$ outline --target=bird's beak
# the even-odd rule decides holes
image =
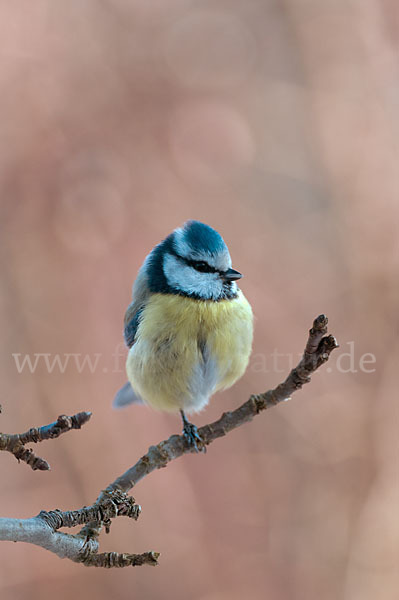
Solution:
[[[243,275],[239,272],[231,268],[222,274],[222,278],[226,281],[234,281],[239,279],[243,277]]]

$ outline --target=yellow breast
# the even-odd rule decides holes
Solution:
[[[129,353],[127,361],[127,374],[133,388],[145,402],[157,409],[168,411],[176,411],[180,409],[190,412],[201,410],[207,403],[211,394],[220,389],[229,387],[242,376],[247,366],[251,350],[253,329],[253,319],[251,307],[240,290],[236,299],[215,301],[201,301],[177,295],[154,294],[150,298],[145,308],[137,331],[136,340]]]

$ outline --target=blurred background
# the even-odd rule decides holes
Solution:
[[[1,455],[0,516],[29,518],[43,509],[75,509],[93,502],[101,490],[130,466],[155,443],[180,430],[180,420],[139,406],[119,413],[111,409],[112,397],[125,380],[122,322],[137,270],[152,247],[188,218],[200,219],[220,231],[230,248],[234,267],[246,274],[241,286],[256,314],[255,348],[247,373],[233,389],[217,396],[194,421],[201,426],[281,381],[302,351],[313,319],[324,311],[341,346],[331,359],[293,399],[213,444],[205,456],[185,456],[140,482],[133,494],[144,509],[138,523],[119,518],[101,538],[101,551],[138,552],[161,551],[160,566],[108,571],[83,568],[34,546],[5,543],[0,544],[0,593],[2,600],[70,598],[78,594],[90,598],[141,599],[250,600],[389,600],[397,598],[399,549],[397,368],[398,360],[398,191],[399,14],[394,0],[202,0],[120,0],[86,1],[22,0],[0,3],[0,226],[1,430],[17,433],[52,421],[60,414],[92,409],[94,417],[86,427],[35,449],[51,463],[51,472],[34,472],[5,453]]]

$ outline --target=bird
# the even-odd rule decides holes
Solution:
[[[202,442],[197,427],[188,420],[186,415],[204,410],[214,392],[231,387],[244,373],[248,365],[253,339],[253,314],[251,306],[236,283],[243,275],[233,268],[229,250],[221,235],[210,226],[195,220],[190,220],[174,230],[147,255],[133,284],[132,297],[124,318],[124,337],[128,350],[126,364],[127,382],[117,393],[114,400],[115,407],[141,403],[161,411],[180,413],[183,423],[183,433],[189,445],[198,451],[198,444]]]

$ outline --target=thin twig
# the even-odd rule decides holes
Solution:
[[[62,434],[74,429],[80,429],[91,417],[92,412],[81,412],[72,416],[60,415],[56,421],[48,425],[37,428],[33,428],[21,434],[8,434],[0,433],[0,451],[7,451],[13,454],[17,460],[25,462],[34,470],[49,470],[50,466],[47,461],[35,455],[31,449],[25,448],[25,445],[29,443],[36,443],[45,440],[57,438]]]
[[[90,566],[108,568],[149,565],[155,567],[158,563],[158,559],[160,555],[158,552],[151,551],[141,554],[130,554],[110,552],[108,553],[93,553],[88,556],[86,560],[82,561],[85,566]]]
[[[233,411],[224,413],[219,420],[197,429],[202,441],[202,447],[208,446],[216,439],[225,435],[230,431],[250,421],[261,412],[289,399],[292,394],[310,381],[310,375],[328,360],[331,352],[338,347],[336,339],[330,335],[326,336],[328,319],[325,315],[321,315],[314,320],[313,326],[310,330],[308,339],[303,356],[298,364],[289,374],[285,381],[273,389],[258,395],[252,395],[249,400]],[[118,489],[126,492],[132,488],[144,477],[156,469],[163,468],[171,461],[187,453],[195,452],[194,448],[190,446],[184,435],[172,435],[169,439],[149,448],[148,452],[135,464],[106,488],[107,492]],[[202,448],[199,442],[197,447]]]
[[[88,566],[107,567],[105,568],[143,565],[143,564],[156,565],[159,555],[156,551],[140,554],[98,553],[98,536],[103,524],[108,532],[112,519],[119,516],[127,516],[136,520],[141,510],[132,497],[127,497],[126,492],[152,471],[164,467],[171,461],[187,453],[195,451],[183,435],[172,435],[169,439],[149,448],[148,452],[134,465],[101,492],[97,500],[92,506],[73,511],[42,511],[38,516],[31,519],[0,519],[0,539],[29,542],[43,547],[57,554]],[[321,315],[313,322],[302,358],[285,380],[275,388],[259,395],[253,395],[243,404],[234,411],[224,413],[219,420],[198,429],[202,442],[197,444],[202,450],[219,437],[223,437],[230,431],[250,421],[261,412],[289,399],[292,394],[310,381],[310,375],[329,359],[330,354],[338,345],[334,337],[327,334],[327,316]],[[61,417],[52,425],[15,436],[23,448],[28,441],[38,441],[58,436],[74,426],[65,427],[63,419],[76,419],[76,417]],[[58,532],[61,527],[72,527],[85,524],[81,531],[75,535]],[[11,448],[1,448],[2,439],[0,436],[0,449],[5,449],[15,453]],[[90,417],[90,413],[79,413],[86,416],[85,422]]]
[[[112,568],[116,567],[149,565],[156,566],[159,553],[151,551],[143,554],[98,553],[99,546],[98,539],[98,531],[87,529],[85,535],[81,532],[75,535],[64,533],[58,530],[63,527],[72,527],[93,522],[104,525],[108,532],[112,518],[123,516],[137,520],[142,508],[136,504],[133,498],[120,491],[104,492],[102,499],[91,506],[74,511],[42,511],[35,517],[28,519],[0,519],[0,540],[17,541],[23,541],[40,546],[55,553],[61,558],[67,558],[88,566]]]
[[[104,524],[109,531],[111,519],[121,516],[125,516],[137,520],[141,511],[141,506],[135,503],[135,499],[123,492],[117,490],[110,492],[104,492],[101,500],[96,501],[93,505],[74,511],[61,511],[58,509],[51,511],[41,511],[38,516],[45,520],[50,526],[55,531],[63,527],[73,527],[95,521]]]

